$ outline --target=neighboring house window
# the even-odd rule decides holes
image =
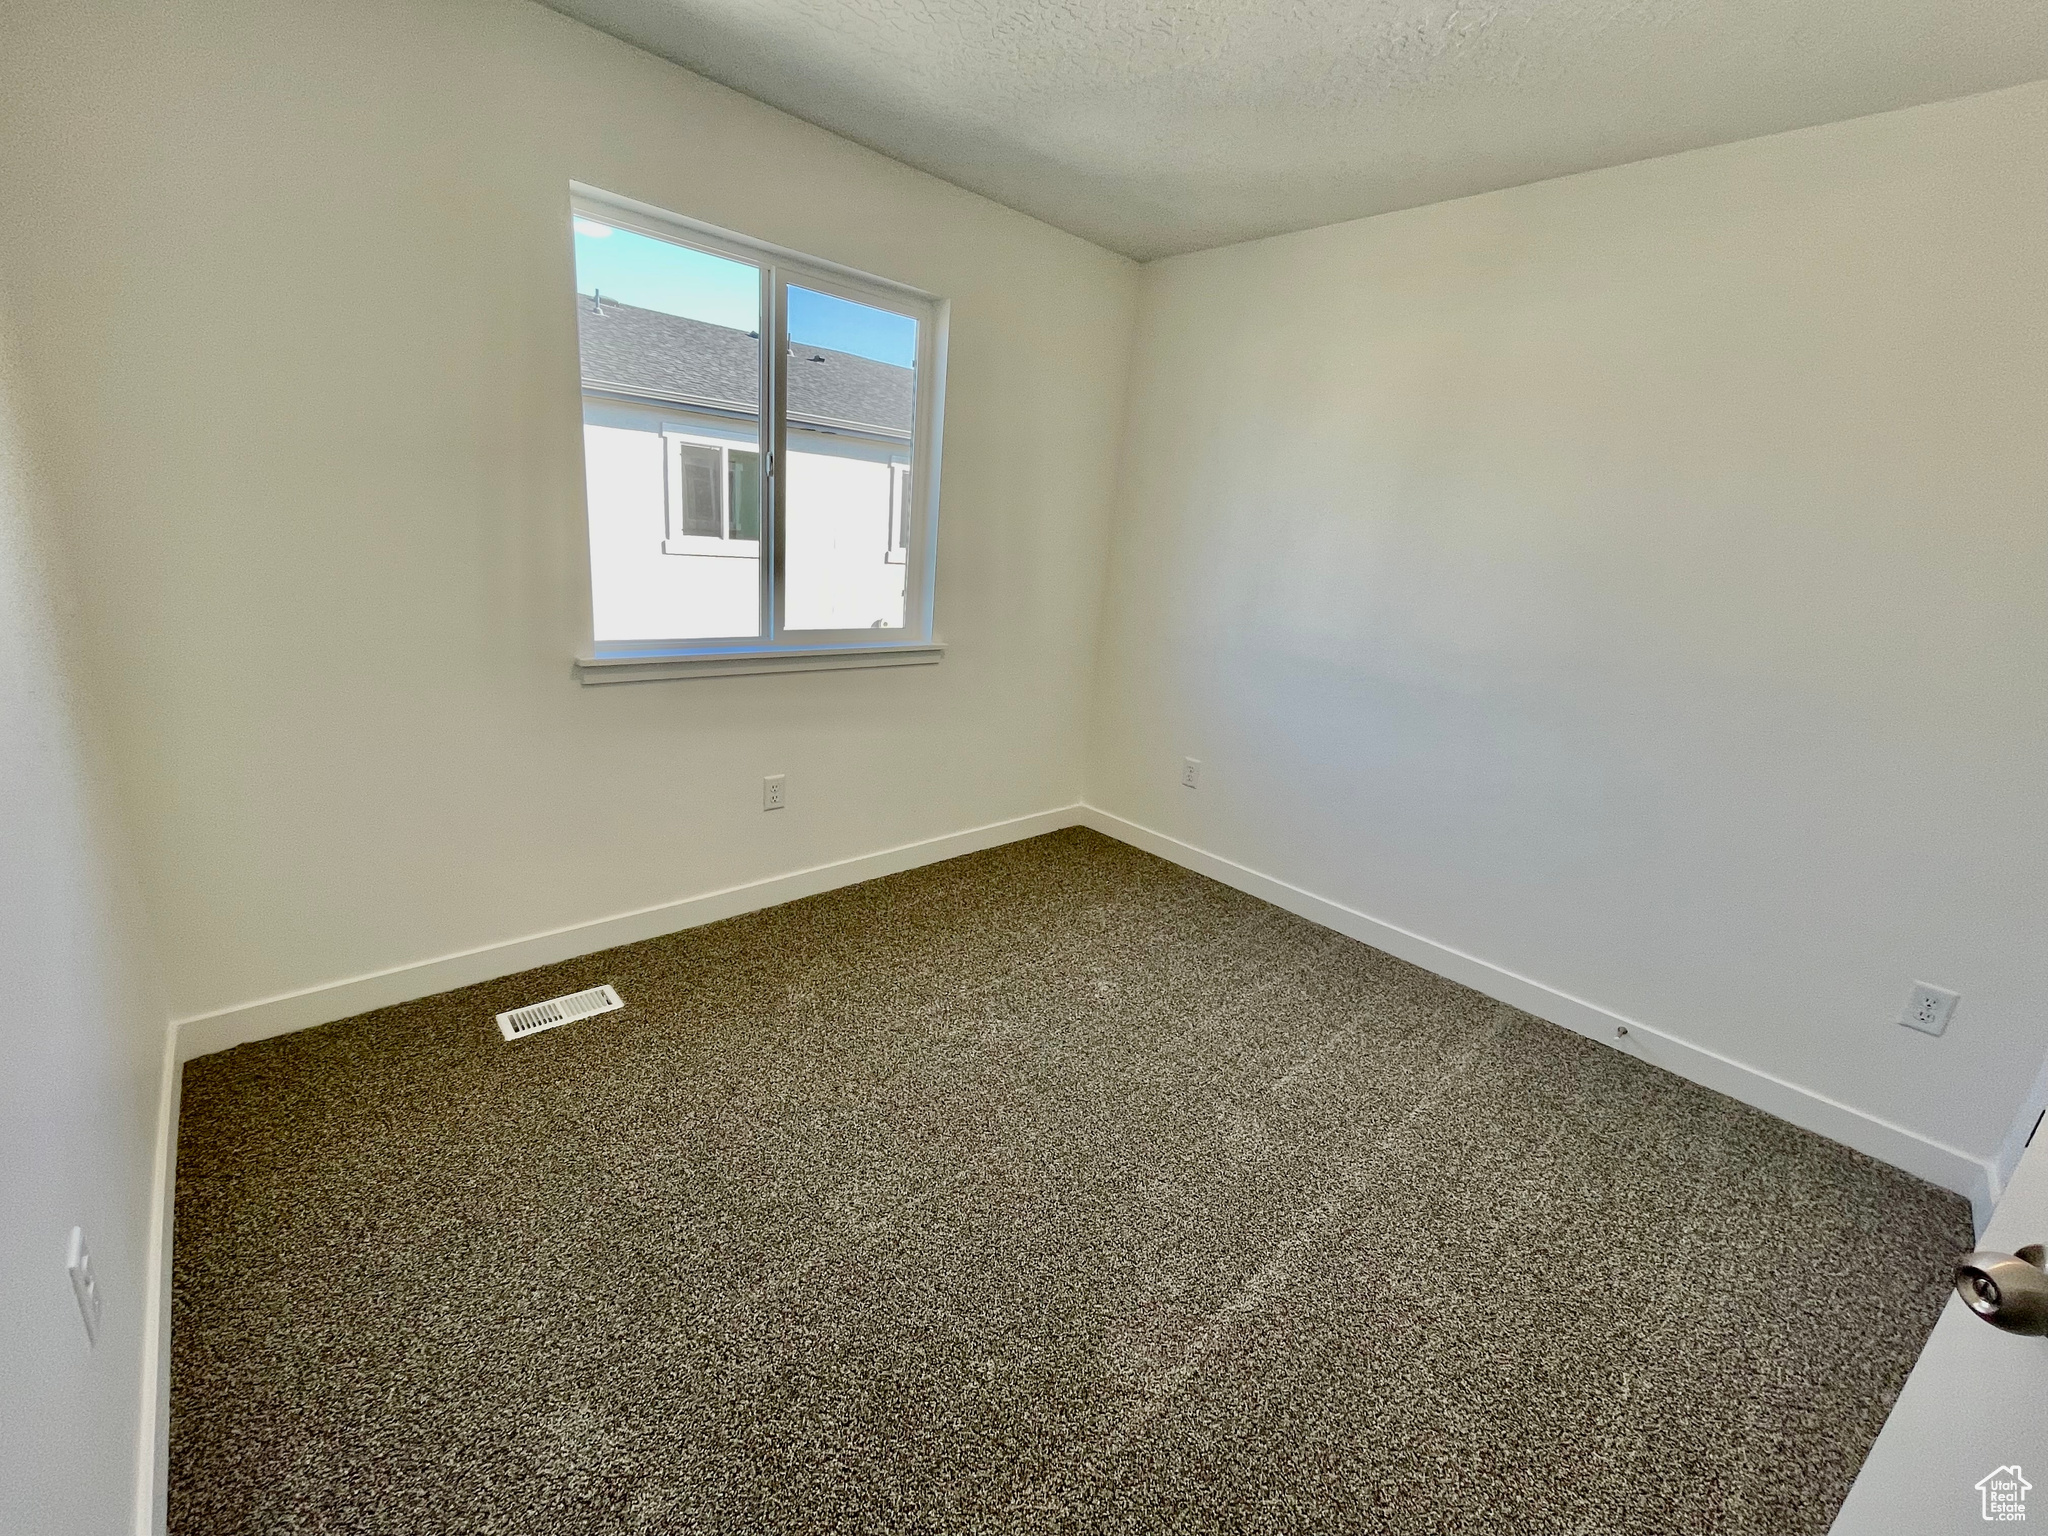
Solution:
[[[675,449],[674,472],[668,488],[672,516],[671,533],[690,537],[724,537],[723,450],[691,443],[678,437],[669,438]]]
[[[889,517],[889,543],[886,558],[890,563],[905,563],[910,540],[909,529],[911,511],[911,476],[909,464],[898,463],[891,466],[890,512]]]
[[[573,203],[593,623],[585,669],[631,661],[777,652],[828,652],[931,647],[937,432],[945,307],[929,296],[578,188]]]
[[[696,438],[665,426],[664,498],[666,513],[662,550],[665,554],[758,558],[761,489],[759,453],[739,446]]]

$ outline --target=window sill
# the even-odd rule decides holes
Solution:
[[[708,536],[687,536],[679,538],[669,538],[662,541],[663,554],[673,556],[759,560],[759,540],[724,539]]]
[[[715,676],[891,667],[935,664],[943,659],[944,643],[906,641],[872,645],[842,645],[800,649],[780,647],[735,647],[712,651],[605,656],[587,654],[577,657],[575,665],[580,682],[587,685]]]

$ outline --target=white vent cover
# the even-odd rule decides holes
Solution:
[[[507,1042],[547,1029],[598,1014],[623,1008],[624,1004],[611,985],[602,986],[510,1010],[496,1015],[496,1023]]]

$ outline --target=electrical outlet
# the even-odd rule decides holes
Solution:
[[[1199,760],[1189,757],[1184,759],[1180,779],[1181,784],[1188,789],[1198,789],[1202,765]]]
[[[1916,981],[1900,1023],[1933,1036],[1944,1034],[1959,1001],[1959,994]]]
[[[101,1305],[94,1268],[82,1227],[73,1227],[71,1234],[67,1267],[75,1297],[87,1335],[89,1347],[95,1345],[101,1317]]]
[[[786,775],[782,774],[768,775],[763,779],[763,810],[768,811],[784,808],[786,801]]]

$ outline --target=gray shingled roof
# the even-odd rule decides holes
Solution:
[[[577,295],[582,378],[586,387],[673,399],[702,400],[749,413],[757,409],[759,341],[750,333],[603,299],[600,310],[589,295]],[[788,361],[788,406],[792,418],[853,423],[903,435],[913,430],[914,370],[838,351],[796,345]]]

